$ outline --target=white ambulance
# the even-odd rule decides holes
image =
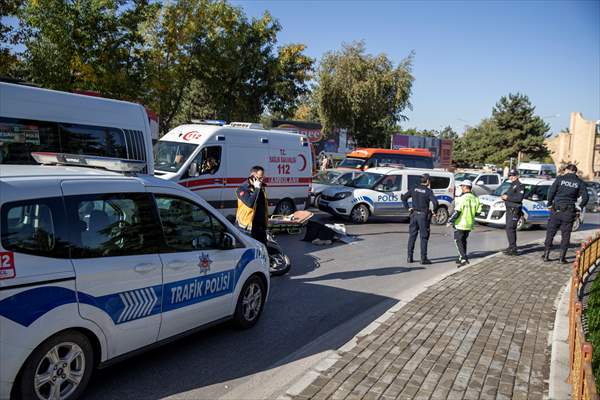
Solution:
[[[265,169],[267,192],[271,214],[289,214],[306,206],[312,179],[312,162],[310,145],[306,137],[295,133],[264,129],[260,124],[246,123],[233,123],[229,125],[221,125],[196,123],[177,127],[166,134],[155,144],[155,176],[177,182],[202,196],[206,201],[225,215],[234,215],[237,205],[235,190],[248,178],[251,167],[258,165]]]

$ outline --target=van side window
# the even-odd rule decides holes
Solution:
[[[222,149],[221,146],[209,146],[203,148],[196,157],[193,162],[194,167],[197,172],[194,176],[207,175],[213,175],[217,173],[220,169]]]
[[[77,196],[69,196],[65,198],[67,209],[73,258],[88,258],[139,255],[145,254],[158,253],[161,246],[162,239],[157,219],[156,211],[150,195],[143,193],[125,193],[123,194],[101,194]]]
[[[420,181],[421,177],[420,175],[408,175],[408,190],[410,190],[420,185]]]
[[[188,200],[171,196],[157,194],[155,197],[159,213],[165,240],[168,248],[170,252],[183,251],[191,251],[221,249],[222,238],[227,229],[221,223],[202,207]]]
[[[375,190],[386,192],[400,191],[402,186],[402,175],[389,175],[384,178],[381,181],[377,186]]]
[[[47,198],[7,203],[3,205],[1,211],[1,242],[4,249],[20,253],[56,258],[69,258],[65,237],[64,208],[61,198]]]
[[[59,136],[57,127],[55,123],[0,117],[0,164],[36,164],[30,153],[38,151],[51,152],[61,152]]]
[[[124,133],[121,129],[83,125],[71,124],[59,124],[62,148],[64,153],[73,154],[80,154],[109,157],[121,158],[128,159]]]
[[[449,187],[450,183],[450,178],[446,177],[442,177],[432,176],[430,178],[431,189],[433,190],[440,189],[446,189]]]
[[[499,184],[499,177],[496,175],[488,175],[487,178],[488,179],[486,183],[488,184],[495,185]]]

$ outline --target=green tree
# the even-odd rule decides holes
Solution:
[[[436,136],[441,139],[450,139],[455,140],[459,137],[457,132],[450,126],[446,126],[441,131],[440,130]]]
[[[0,76],[19,78],[19,59],[10,48],[19,43],[18,30],[14,23],[8,21],[14,21],[18,10],[21,4],[22,0],[2,0],[0,3]]]
[[[510,149],[503,148],[503,134],[492,119],[484,119],[481,123],[474,127],[469,127],[462,137],[454,141],[455,145],[453,151],[453,161],[460,167],[468,167],[486,163],[502,164],[505,159],[509,158]]]
[[[406,119],[402,112],[411,106],[409,100],[414,79],[411,71],[413,57],[412,53],[396,66],[384,53],[376,56],[366,53],[364,41],[350,44],[344,44],[341,50],[325,54],[318,68],[316,96],[319,107],[319,113],[324,132],[329,132],[336,128],[348,128],[359,146],[386,146],[389,142],[389,134],[398,122]]]
[[[549,153],[544,143],[547,134],[550,130],[550,126],[544,122],[542,118],[534,114],[535,108],[531,103],[528,96],[518,93],[502,97],[494,107],[492,113],[492,119],[500,131],[502,131],[503,140],[501,142],[503,146],[502,151],[508,153],[508,158],[513,157],[518,157],[520,153],[530,157],[541,159],[549,155]]]

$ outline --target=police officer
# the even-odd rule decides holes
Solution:
[[[516,234],[518,222],[522,215],[522,204],[525,189],[523,185],[519,180],[519,176],[518,171],[513,169],[509,173],[509,179],[511,182],[509,189],[501,196],[505,203],[506,213],[506,223],[505,227],[508,241],[508,247],[504,252],[504,254],[514,256],[518,255],[517,248],[517,234]]]
[[[417,236],[420,232],[420,252],[422,265],[428,265],[432,263],[427,257],[427,247],[430,234],[430,227],[432,215],[429,205],[430,201],[433,206],[433,213],[436,213],[439,207],[438,202],[433,192],[429,187],[430,183],[430,176],[427,174],[423,174],[420,179],[420,185],[410,190],[401,196],[405,207],[409,209],[410,214],[409,236],[408,247],[408,263],[414,262],[413,257],[414,248]],[[412,197],[412,206],[410,209],[407,201]]]
[[[582,198],[580,205],[581,210],[585,207],[588,201],[588,196],[585,184],[577,175],[577,167],[572,164],[567,165],[565,174],[556,179],[549,190],[548,197],[548,206],[551,210],[551,214],[548,221],[545,243],[545,250],[543,256],[544,261],[550,261],[549,256],[555,234],[560,229],[561,233],[560,256],[559,262],[564,264],[567,263],[566,256],[570,240],[573,224],[579,213],[575,205],[578,198]]]

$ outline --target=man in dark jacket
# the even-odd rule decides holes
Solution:
[[[501,196],[505,203],[506,213],[505,215],[506,221],[505,227],[508,241],[508,247],[504,252],[504,254],[514,256],[518,255],[517,242],[517,228],[518,222],[522,215],[522,203],[524,196],[525,189],[523,185],[519,180],[519,175],[517,170],[511,170],[509,173],[509,179],[511,183],[510,188]]]
[[[254,166],[251,170],[249,178],[237,189],[236,194],[238,201],[238,205],[236,215],[236,222],[240,229],[250,233],[251,237],[264,244],[267,244],[268,205],[267,197],[265,192],[264,177],[264,168],[260,166]]]
[[[572,164],[566,165],[566,173],[556,179],[549,190],[548,197],[548,206],[551,210],[551,214],[548,221],[545,243],[545,250],[543,256],[544,261],[550,261],[549,256],[555,234],[560,229],[561,233],[560,256],[559,262],[567,264],[566,255],[570,242],[570,237],[574,222],[579,216],[579,211],[576,206],[577,199],[581,197],[580,209],[584,209],[588,201],[588,194],[584,182],[576,175],[577,171],[577,167]]]
[[[430,227],[432,215],[429,204],[433,204],[433,213],[436,213],[439,207],[438,202],[433,192],[429,187],[430,183],[430,176],[427,174],[422,174],[420,185],[410,190],[402,196],[404,207],[410,209],[409,241],[408,239],[408,263],[412,263],[414,248],[417,236],[420,231],[420,246],[421,264],[426,265],[432,264],[427,257],[427,247],[430,234]],[[409,208],[408,200],[412,197],[412,207]]]

